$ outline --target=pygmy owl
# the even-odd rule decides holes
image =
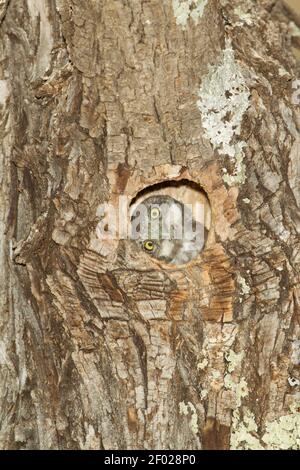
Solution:
[[[196,258],[204,246],[207,236],[207,231],[203,224],[193,218],[191,207],[167,195],[156,195],[147,198],[134,208],[131,218],[131,236],[147,254],[161,261],[177,265],[185,264]]]

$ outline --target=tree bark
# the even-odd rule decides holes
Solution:
[[[297,18],[291,27],[291,13],[280,1],[264,0],[254,3],[244,0],[97,0],[1,0],[0,70],[1,240],[0,400],[1,418],[0,447],[6,449],[276,449],[300,448],[300,337],[299,316],[300,218],[299,107],[295,99],[296,64],[290,48],[297,46]],[[156,183],[185,179],[199,184],[207,194],[213,215],[208,244],[194,264],[167,268],[151,261],[131,240],[102,241],[97,237],[98,209],[103,202],[115,203],[120,194],[132,199],[142,190]]]

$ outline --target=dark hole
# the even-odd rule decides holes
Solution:
[[[188,187],[202,193],[206,195],[205,191],[202,189],[200,185],[192,181],[185,179],[180,179],[182,180],[163,181],[147,187],[142,190],[137,194],[135,198],[133,198],[130,204],[131,207],[134,204],[142,197],[149,194],[150,195],[156,191],[165,189],[166,188],[181,188],[184,186]]]

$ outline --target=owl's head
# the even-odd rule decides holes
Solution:
[[[135,208],[132,214],[131,221],[131,236],[146,253],[156,259],[169,263],[178,265],[187,263],[196,257],[203,248],[205,242],[206,236],[204,225],[194,220],[190,208],[172,197],[159,195],[148,197]]]

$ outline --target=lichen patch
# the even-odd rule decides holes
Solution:
[[[231,436],[230,445],[231,450],[239,450],[243,449],[248,450],[262,450],[264,449],[259,440],[255,435],[258,431],[258,427],[255,421],[255,417],[250,411],[246,409],[243,414],[243,419],[242,419],[238,410],[233,413],[232,430]]]
[[[180,414],[184,416],[189,416],[187,415],[191,414],[190,419],[189,426],[191,430],[195,435],[199,432],[198,423],[198,418],[196,409],[192,402],[188,402],[187,404],[184,402],[180,402],[179,405],[179,410]]]
[[[296,405],[291,407],[291,412],[273,421],[266,423],[265,430],[260,442],[257,436],[258,430],[254,415],[251,411],[245,408],[243,411],[243,417],[242,419],[239,410],[235,410],[233,414],[231,439],[230,444],[230,449],[235,450],[300,450],[300,415],[298,406]]]
[[[254,23],[254,21],[250,13],[245,12],[240,6],[239,6],[234,9],[235,16],[236,14],[239,18],[239,22],[235,23],[236,26],[245,26],[243,25],[252,26]]]
[[[204,11],[205,7],[209,0],[173,0],[172,3],[173,7],[174,15],[176,19],[176,23],[184,28],[186,27],[189,17],[197,24],[199,19],[203,16]]]
[[[267,423],[266,427],[266,431],[263,437],[262,436],[262,440],[267,446],[268,450],[300,450],[300,414],[295,407],[291,409],[291,413],[283,416],[273,422]]]
[[[242,351],[239,353],[235,353],[235,351],[231,350],[229,350],[227,354],[226,353],[225,358],[228,363],[228,368],[227,368],[229,373],[233,372],[241,363],[242,360],[244,356],[244,352]]]
[[[209,72],[203,80],[199,92],[199,99],[197,104],[202,116],[202,123],[205,133],[205,137],[209,139],[213,147],[221,155],[228,156],[236,161],[236,170],[233,175],[224,175],[224,180],[230,185],[237,183],[243,183],[246,179],[244,162],[243,164],[245,142],[240,138],[242,121],[249,105],[250,92],[248,88],[239,63],[235,60],[234,53],[230,40],[226,40],[226,46],[219,62],[216,66],[212,67]]]
[[[240,275],[238,275],[237,280],[238,283],[240,287],[241,294],[244,296],[244,295],[248,295],[251,291],[251,289],[246,282],[246,280]]]

